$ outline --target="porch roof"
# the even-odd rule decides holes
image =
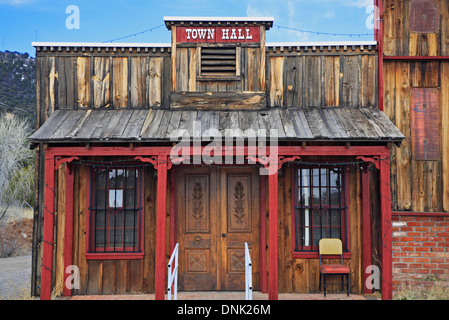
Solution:
[[[188,134],[189,137],[208,136],[227,138],[231,137],[246,138],[265,136],[269,137],[271,129],[278,129],[278,139],[282,141],[344,141],[389,142],[399,143],[405,138],[402,134],[379,108],[317,107],[307,108],[275,108],[264,110],[227,111],[207,110],[177,110],[157,108],[116,110],[94,109],[73,110],[63,109],[55,111],[41,127],[30,138],[32,143],[87,142],[160,142],[179,141],[182,136]],[[207,133],[206,129],[216,129]],[[177,137],[174,141],[171,137]]]

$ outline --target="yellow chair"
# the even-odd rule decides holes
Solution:
[[[339,239],[322,238],[319,242],[319,261],[320,265],[319,286],[319,291],[321,291],[321,283],[323,278],[324,297],[326,294],[326,279],[328,275],[341,275],[342,281],[342,290],[344,290],[344,284],[343,279],[346,275],[346,280],[347,294],[349,297],[350,286],[349,282],[350,268],[344,265],[343,264],[343,258],[342,241]],[[321,259],[322,255],[340,255],[340,264],[323,264]]]

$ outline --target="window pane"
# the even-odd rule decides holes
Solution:
[[[344,166],[338,167],[329,167],[324,165],[320,167],[304,167],[297,170],[297,188],[298,202],[295,203],[297,215],[296,220],[296,242],[295,247],[298,251],[309,250],[317,251],[319,240],[324,237],[341,238],[342,232],[342,215],[346,214],[344,206],[344,187],[341,185]]]
[[[117,252],[134,252],[139,249],[138,238],[140,235],[140,219],[141,217],[139,205],[140,201],[140,177],[139,170],[135,169],[115,168],[107,169],[94,169],[93,180],[91,203],[90,207],[92,220],[91,233],[91,251],[106,252],[104,251]]]

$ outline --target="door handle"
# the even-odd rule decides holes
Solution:
[[[226,237],[226,233],[222,233],[222,236],[223,238]]]

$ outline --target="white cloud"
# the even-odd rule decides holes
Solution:
[[[38,1],[39,0],[0,0],[0,4],[9,5],[17,6],[34,3]]]

